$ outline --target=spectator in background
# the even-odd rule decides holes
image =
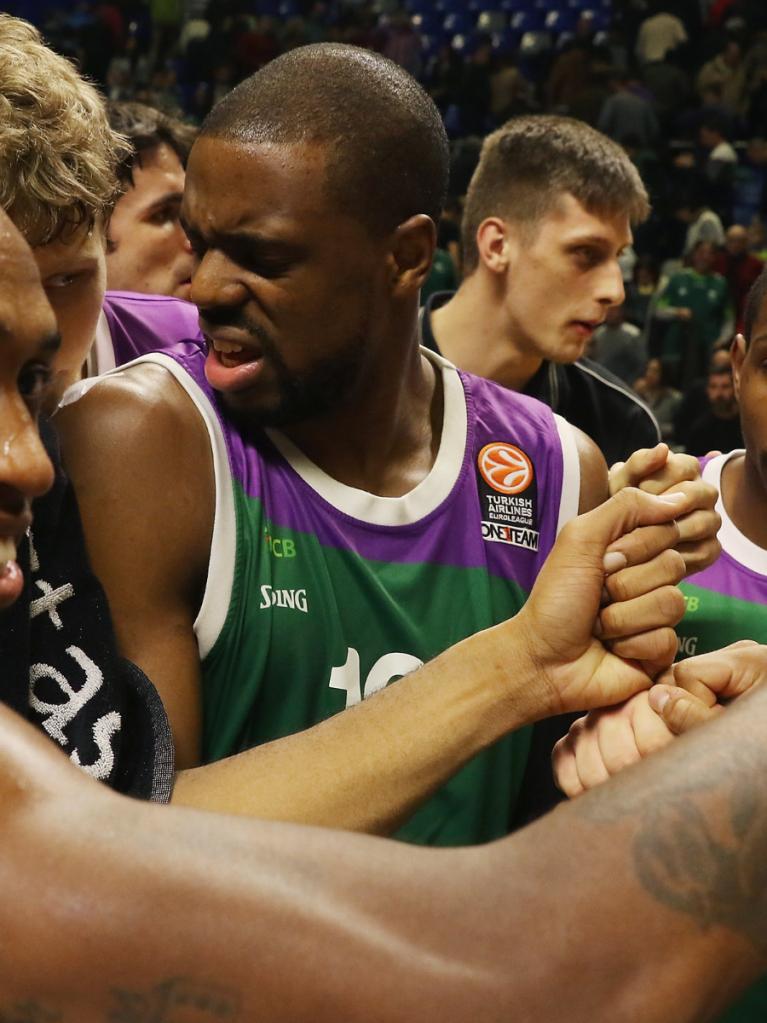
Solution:
[[[763,269],[764,263],[749,252],[749,238],[748,231],[743,225],[733,224],[726,232],[725,248],[715,255],[714,269],[726,279],[734,312],[736,332],[743,332],[743,316],[747,295]]]
[[[663,337],[662,360],[672,382],[684,384],[700,375],[717,343],[730,337],[732,333],[733,321],[727,284],[722,276],[714,272],[715,247],[709,242],[698,242],[691,255],[691,265],[672,275],[657,304],[655,316],[669,322]]]
[[[179,219],[185,176],[185,163],[197,130],[150,107],[137,103],[109,104],[108,112],[111,128],[128,138],[132,151],[118,166],[118,176],[124,190],[116,205],[109,222],[107,244],[107,285],[110,290],[171,295],[188,300],[194,258]]]
[[[632,89],[631,81],[627,73],[619,72],[611,76],[610,87],[612,93],[602,106],[597,128],[620,144],[629,138],[641,149],[651,147],[657,140],[659,128],[657,119],[651,104]]]
[[[708,117],[702,122],[699,132],[699,140],[702,148],[707,154],[703,170],[708,186],[708,195],[712,206],[721,217],[728,218],[732,207],[732,192],[735,170],[738,163],[737,153],[726,137],[724,126],[720,118]]]
[[[636,55],[641,65],[664,60],[668,54],[687,42],[688,36],[682,21],[677,17],[665,10],[663,0],[657,0],[650,6],[651,14],[641,23],[636,44]]]
[[[725,241],[725,231],[720,217],[707,203],[702,185],[694,179],[687,195],[682,197],[677,204],[674,214],[677,219],[688,225],[682,255],[689,256],[698,244],[705,242],[717,247],[722,246]]]
[[[707,151],[708,155],[706,159],[705,172],[708,180],[714,182],[718,181],[724,171],[729,171],[738,161],[737,153],[726,137],[725,129],[720,119],[713,117],[707,117],[701,125],[699,133],[699,140],[703,149]]]
[[[728,40],[719,54],[702,66],[697,78],[697,91],[702,96],[707,87],[716,86],[721,89],[721,101],[731,114],[740,116],[744,111],[746,80],[746,71],[743,63],[741,45],[733,40]]]
[[[731,367],[717,369],[709,373],[706,390],[708,402],[708,408],[691,427],[687,436],[687,451],[697,456],[702,456],[711,451],[727,452],[744,446],[741,429],[738,405],[735,393]]]
[[[480,35],[475,39],[471,54],[464,64],[459,103],[462,127],[465,134],[483,136],[488,129],[488,120],[491,102],[491,76],[493,69],[493,53],[490,36]]]
[[[684,390],[681,401],[674,418],[674,437],[676,443],[689,450],[689,435],[691,427],[706,413],[709,407],[707,392],[709,374],[714,373],[720,369],[727,369],[731,367],[731,360],[729,350],[725,347],[718,347],[712,354],[708,365],[706,374],[695,380]]]
[[[681,393],[666,382],[664,366],[660,359],[652,358],[647,362],[643,376],[635,379],[634,386],[635,391],[644,401],[653,412],[658,422],[663,440],[668,442],[673,439],[674,431],[674,417],[682,399]]]
[[[645,64],[641,71],[643,83],[653,96],[654,109],[662,131],[669,131],[680,113],[689,102],[691,91],[691,83],[688,75],[670,58]]]
[[[604,323],[595,330],[589,355],[594,360],[631,386],[642,373],[646,362],[646,350],[643,336],[640,328],[626,321],[624,304],[608,307]]]
[[[421,37],[412,25],[409,15],[404,11],[398,11],[391,15],[387,35],[381,53],[405,69],[413,76],[419,78],[422,69],[421,44]]]
[[[659,296],[659,273],[657,263],[650,256],[639,257],[634,267],[633,279],[625,285],[625,293],[624,312],[627,320],[641,329],[647,338],[649,333],[648,326],[651,322],[653,307]],[[631,380],[632,385],[637,374]]]
[[[511,117],[531,111],[531,86],[518,67],[513,53],[505,53],[498,58],[496,68],[490,80],[491,95],[490,104],[490,112],[495,123],[501,124]]]

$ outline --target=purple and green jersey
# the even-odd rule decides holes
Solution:
[[[686,579],[680,586],[685,598],[686,608],[684,619],[677,627],[680,658],[715,650],[742,639],[751,639],[767,644],[767,551],[753,543],[737,529],[723,506],[720,483],[723,467],[729,459],[741,455],[743,451],[734,451],[709,459],[701,459],[703,479],[715,486],[721,493],[716,508],[722,519],[722,524],[718,537],[723,551],[715,563],[705,570]]]
[[[441,373],[444,393],[444,421],[439,451],[432,470],[414,490],[400,498],[380,497],[340,484],[311,462],[280,432],[268,430],[241,435],[204,377],[204,353],[196,342],[142,358],[167,368],[192,399],[208,429],[215,471],[216,507],[208,577],[195,628],[202,663],[204,714],[204,760],[209,762],[307,728],[359,702],[471,634],[509,618],[520,611],[561,525],[577,512],[580,484],[577,452],[571,427],[540,402],[459,372],[439,357],[430,355]],[[522,729],[473,759],[411,818],[399,835],[412,842],[446,845],[472,844],[505,835],[529,753],[530,729]]]
[[[745,638],[767,644],[767,551],[751,542],[735,525],[725,510],[721,496],[721,474],[727,461],[744,453],[736,450],[710,459],[701,459],[703,479],[715,486],[720,494],[716,509],[723,521],[718,536],[723,552],[712,566],[690,577],[680,585],[685,597],[686,611],[682,622],[677,626],[680,658],[708,652]],[[720,1019],[718,1023],[762,1023],[767,1017],[767,977],[755,985]]]
[[[216,476],[216,515],[208,581],[196,626],[203,667],[205,760],[211,761],[306,728],[357,703],[469,635],[514,615],[522,606],[563,522],[576,513],[579,494],[578,459],[571,428],[542,404],[456,370],[435,356],[443,380],[445,413],[440,448],[431,472],[413,491],[400,498],[380,497],[342,485],[314,465],[281,433],[266,430],[247,440],[230,422],[204,377],[204,356],[190,347],[151,358],[167,366],[195,403],[210,433]],[[418,843],[458,845],[486,841],[506,833],[527,758],[530,731],[525,728],[475,758],[418,811],[400,834]]]

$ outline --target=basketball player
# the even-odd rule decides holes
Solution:
[[[109,290],[167,295],[188,299],[194,259],[179,220],[187,156],[197,130],[140,102],[109,103],[108,111],[111,128],[129,141],[131,152],[118,166],[117,173],[123,190],[108,221],[107,284]]]
[[[543,406],[420,354],[416,342],[417,293],[429,267],[445,185],[447,145],[438,112],[413,80],[396,66],[367,51],[324,45],[291,51],[234,91],[210,116],[191,152],[182,212],[198,262],[191,288],[210,342],[207,360],[196,345],[181,347],[95,384],[57,416],[83,515],[94,566],[108,593],[123,652],[155,681],[170,714],[180,767],[222,761],[176,785],[175,800],[367,829],[388,830],[410,817],[403,836],[423,843],[464,844],[504,835],[519,788],[530,741],[496,700],[470,680],[455,698],[442,688],[417,714],[401,695],[409,689],[400,681],[379,703],[380,723],[357,716],[353,738],[313,748],[324,769],[283,741],[273,780],[250,784],[243,804],[238,763],[222,758],[304,730],[351,707],[468,636],[518,613],[562,522],[605,497],[605,466],[596,448]],[[606,608],[607,639],[642,633],[615,652],[644,647],[641,660],[665,663],[669,608],[653,603],[631,620]],[[463,764],[465,768],[413,817],[414,803]],[[681,566],[664,555],[657,579],[674,581]]]
[[[71,63],[44,45],[36,29],[23,20],[0,13],[0,97],[4,101],[0,129],[0,203],[33,248],[49,302],[54,309],[62,341],[55,360],[56,386],[48,389],[49,412],[54,409],[67,386],[84,376],[109,370],[142,354],[187,338],[200,338],[195,308],[163,298],[149,301],[146,297],[110,294],[105,299],[107,223],[121,191],[116,172],[136,158],[129,144],[110,127],[104,103],[97,91],[79,75]],[[184,257],[188,277],[190,257],[188,249]]]

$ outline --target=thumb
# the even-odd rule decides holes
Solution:
[[[680,688],[662,684],[657,684],[650,689],[648,696],[650,706],[662,719],[671,732],[677,735],[681,735],[694,728],[713,719],[723,708],[719,705],[709,707],[703,702]]]
[[[633,453],[626,462],[617,462],[609,469],[609,491],[611,496],[626,487],[636,487],[649,475],[661,470],[666,464],[669,453],[669,447],[664,443],[659,443],[655,447],[647,449],[641,449]]]

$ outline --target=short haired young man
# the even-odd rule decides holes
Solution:
[[[188,300],[194,258],[179,219],[187,158],[196,133],[196,129],[146,105],[134,102],[121,102],[108,104],[109,120],[112,128],[128,141],[131,151],[118,163],[117,174],[123,190],[110,217],[107,236],[107,285],[110,290],[168,295]]]
[[[607,309],[624,301],[623,283],[618,257],[631,240],[631,224],[641,222],[650,212],[646,192],[636,169],[618,145],[583,122],[560,116],[516,117],[487,138],[467,194],[462,227],[465,277],[457,292],[431,296],[422,318],[422,342],[461,368],[542,400],[595,441],[609,464],[627,459],[633,451],[656,444],[661,437],[652,414],[619,379],[581,355],[596,327],[604,321]]]

